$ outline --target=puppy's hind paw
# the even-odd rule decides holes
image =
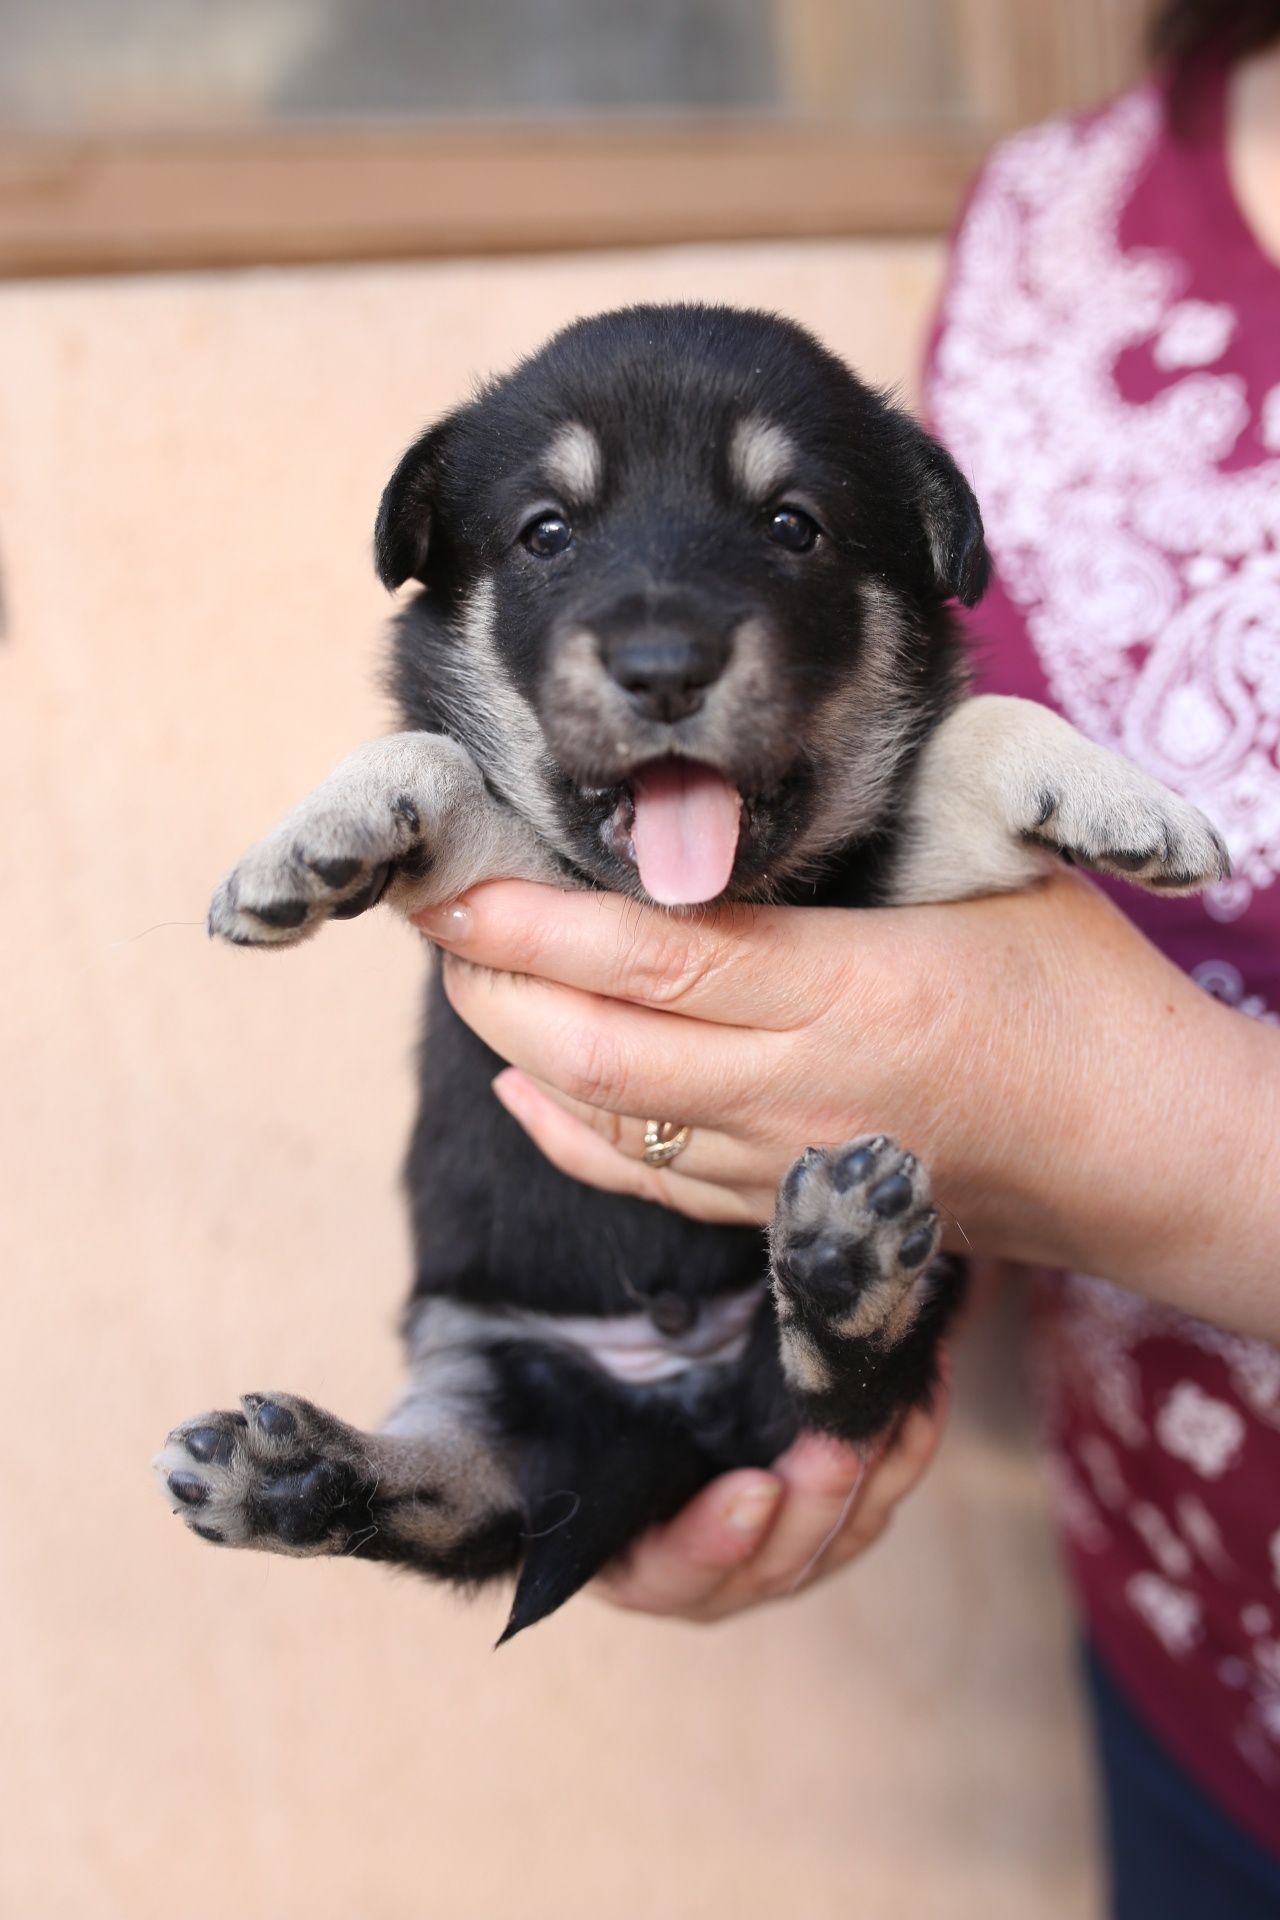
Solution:
[[[885,1136],[866,1136],[834,1151],[807,1150],[782,1182],[771,1233],[774,1289],[783,1328],[797,1321],[841,1339],[871,1339],[891,1346],[911,1328],[920,1300],[918,1278],[937,1250],[940,1230],[925,1168]]]
[[[170,1506],[197,1535],[216,1544],[254,1548],[294,1555],[334,1554],[352,1551],[378,1530],[372,1511],[379,1476],[361,1446],[360,1434],[304,1400],[284,1394],[246,1394],[238,1411],[210,1412],[174,1428],[152,1466]]]

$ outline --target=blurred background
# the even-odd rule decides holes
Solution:
[[[1009,128],[1114,92],[1137,68],[1140,6],[1133,0],[744,0],[490,0],[469,7],[454,0],[0,0],[0,266],[15,272],[435,255],[690,240],[941,231],[983,147]]]
[[[615,1615],[586,1599],[496,1657],[499,1600],[468,1605],[365,1566],[206,1552],[166,1516],[147,1463],[172,1421],[251,1387],[296,1388],[366,1422],[392,1397],[408,1253],[397,1193],[422,955],[408,932],[374,915],[279,960],[211,949],[200,928],[209,890],[231,859],[350,746],[386,723],[376,644],[387,606],[368,565],[373,506],[400,448],[421,424],[572,315],[632,299],[708,298],[785,308],[873,378],[912,394],[949,220],[985,146],[1012,126],[1106,95],[1139,70],[1140,6],[1125,0],[505,0],[0,0],[0,552],[8,630],[0,656],[1,1255],[6,1321],[0,1356],[1,1913],[27,1920],[220,1920],[237,1905],[310,1920],[555,1920],[877,1915],[877,1920],[1084,1920],[1098,1911],[1097,1869],[1068,1620],[1022,1402],[1012,1304],[964,1343],[954,1427],[933,1476],[865,1566],[803,1599],[708,1632]]]

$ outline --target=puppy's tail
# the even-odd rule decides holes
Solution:
[[[597,1430],[592,1457],[580,1458],[527,1504],[531,1517],[526,1549],[508,1621],[497,1644],[501,1646],[517,1634],[551,1614],[629,1546],[648,1526],[671,1517],[714,1473],[714,1464],[685,1435],[670,1432],[660,1437],[642,1426],[639,1431],[616,1432],[603,1441]]]

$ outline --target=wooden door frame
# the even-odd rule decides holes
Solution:
[[[608,123],[514,130],[476,126],[405,130],[252,131],[200,136],[0,137],[0,276],[103,273],[367,259],[418,258],[677,243],[877,234],[925,235],[945,229],[986,142],[977,133],[857,136],[842,130],[733,119],[721,122]]]

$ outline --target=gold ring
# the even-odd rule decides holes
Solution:
[[[644,1142],[644,1161],[651,1166],[662,1166],[674,1161],[684,1149],[691,1136],[691,1127],[678,1125],[674,1122],[649,1119],[645,1121]]]

